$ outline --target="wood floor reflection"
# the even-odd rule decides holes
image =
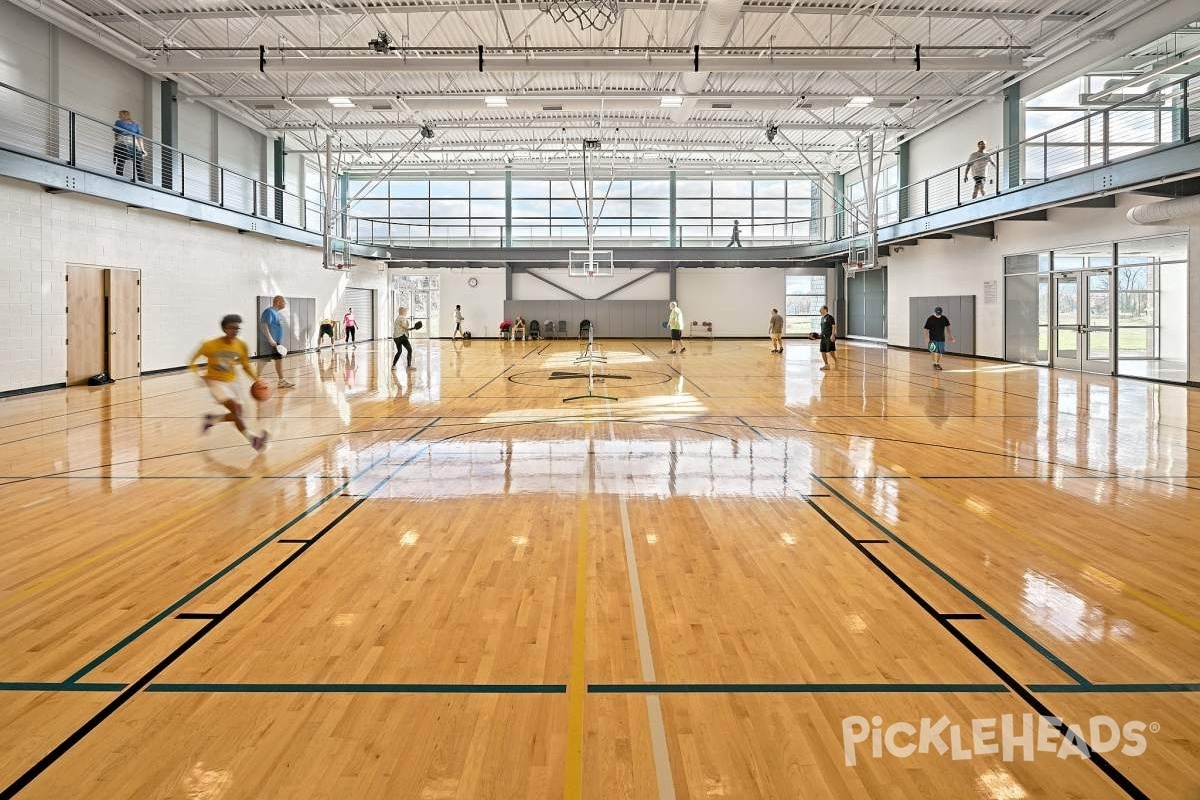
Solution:
[[[1200,788],[1200,547],[1200,393],[1181,387],[951,357],[934,373],[925,354],[845,342],[839,368],[825,373],[812,343],[792,340],[780,357],[763,341],[696,341],[673,357],[665,341],[608,341],[590,385],[575,342],[417,342],[415,371],[392,371],[390,341],[287,356],[284,371],[295,384],[252,410],[272,444],[259,455],[228,425],[200,434],[211,397],[191,374],[0,399],[0,797],[27,798],[836,798],[1196,798]],[[968,759],[926,748],[907,756],[846,743],[847,719],[878,719],[877,726],[941,720],[961,731],[1043,713],[1077,727],[1088,757],[1038,751],[1028,760],[978,748]],[[1144,752],[1108,746],[1093,726],[1098,718],[1146,725]],[[619,400],[563,400],[591,393]]]

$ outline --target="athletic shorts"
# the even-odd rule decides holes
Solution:
[[[935,352],[938,354],[944,354],[946,351],[946,342],[934,340],[935,341],[931,341],[931,352]]]
[[[977,187],[983,185],[986,179],[985,176],[974,176],[974,182]]]
[[[241,403],[242,401],[237,389],[237,383],[234,381],[222,381],[206,379],[206,383],[211,395],[217,403],[223,405],[230,400]]]
[[[334,333],[332,325],[324,324],[320,326],[319,333],[319,337],[327,335],[333,338]]]
[[[682,337],[682,329],[671,329],[671,339],[675,341],[680,341]]]
[[[272,348],[270,352],[270,358],[273,360],[282,360],[284,356],[279,353],[275,348]]]
[[[833,340],[829,337],[822,336],[820,340],[819,351],[823,353],[836,351],[836,346]]]

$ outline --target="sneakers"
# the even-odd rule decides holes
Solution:
[[[204,415],[204,421],[202,425],[202,434],[208,432],[217,422],[220,418],[221,415],[209,413]]]
[[[943,368],[940,364],[936,363],[932,365],[935,370],[941,371]]]
[[[287,388],[295,388],[295,384],[289,381],[285,380],[280,380],[277,385],[280,389]]]
[[[680,351],[679,352],[681,353],[686,352],[686,347],[681,347]]]
[[[257,452],[262,452],[265,448],[268,436],[267,432],[265,431],[260,434],[252,436],[250,440],[250,443],[253,449]]]

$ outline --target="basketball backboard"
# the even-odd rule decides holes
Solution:
[[[612,250],[569,250],[568,277],[607,277],[615,274]]]

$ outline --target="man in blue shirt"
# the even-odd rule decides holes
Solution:
[[[286,299],[279,294],[273,297],[272,305],[264,310],[260,317],[260,330],[267,339],[272,350],[271,355],[277,375],[279,388],[293,388],[294,384],[286,380],[283,375],[282,364],[283,355],[278,349],[284,339],[284,327],[283,318],[280,313],[286,306]]]
[[[116,173],[124,178],[124,163],[132,159],[137,180],[145,181],[144,163],[145,149],[142,139],[142,130],[137,122],[133,120],[131,113],[127,110],[120,110],[118,114],[118,118],[113,125],[115,139],[113,156]]]

